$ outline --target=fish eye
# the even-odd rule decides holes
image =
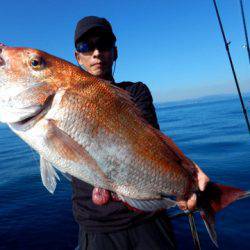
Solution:
[[[44,60],[40,57],[34,57],[36,58],[31,58],[30,61],[30,65],[33,69],[38,70],[42,69],[45,65],[45,64]]]

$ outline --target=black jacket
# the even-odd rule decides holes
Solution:
[[[144,222],[157,215],[154,213],[138,213],[130,210],[121,202],[116,202],[112,201],[105,205],[101,206],[95,205],[92,201],[92,194],[93,186],[90,185],[74,177],[72,182],[73,192],[73,210],[74,216],[79,225],[87,232],[112,232],[130,227]],[[132,97],[134,102],[142,112],[144,118],[155,128],[159,129],[159,127],[151,94],[147,86],[140,82],[136,83],[128,82],[123,82],[114,84],[128,91]]]

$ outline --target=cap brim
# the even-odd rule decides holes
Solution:
[[[81,30],[80,29],[76,37],[75,38],[75,46],[79,40],[83,39],[84,36],[92,30],[97,29],[106,33],[109,33],[111,37],[113,37],[114,40],[116,40],[116,38],[112,31],[108,28],[102,25],[98,25],[97,24],[93,25],[88,27],[89,28],[85,28]]]

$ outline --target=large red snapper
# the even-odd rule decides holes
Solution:
[[[144,120],[126,92],[107,82],[96,78],[70,63],[41,51],[33,49],[1,46],[0,53],[0,121],[8,124],[11,129],[40,154],[41,160],[40,168],[43,183],[51,193],[55,191],[57,175],[53,166],[62,172],[76,177],[97,187],[107,189],[117,194],[120,199],[131,206],[140,210],[149,211],[176,206],[176,199],[186,200],[194,193],[198,194],[198,206],[212,239],[216,244],[216,236],[214,228],[214,214],[218,211],[237,199],[246,197],[249,193],[236,188],[224,186],[210,182],[204,192],[199,192],[197,177],[197,170],[193,162],[184,155],[171,139],[152,127]]]

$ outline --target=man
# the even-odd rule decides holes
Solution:
[[[142,213],[129,210],[122,202],[111,200],[109,191],[95,188],[88,184],[73,177],[73,210],[75,218],[80,227],[79,234],[79,244],[78,249],[111,250],[120,249],[124,250],[133,249],[143,250],[152,249],[175,249],[170,237],[170,228],[167,222],[167,218],[164,212],[152,213]],[[142,112],[145,119],[155,128],[159,129],[151,94],[146,85],[140,82],[135,83],[129,82],[115,83],[112,74],[112,67],[118,56],[117,47],[115,46],[116,38],[113,32],[110,24],[106,19],[92,16],[88,16],[78,22],[75,32],[75,45],[76,49],[75,54],[76,59],[80,66],[93,75],[102,79],[107,80],[116,85],[128,91],[132,97],[135,103]],[[187,201],[180,201],[179,205],[181,209],[194,209],[196,202],[196,196],[194,195]],[[197,167],[199,171],[198,178],[200,178],[200,189],[203,190],[208,179],[204,173]]]

